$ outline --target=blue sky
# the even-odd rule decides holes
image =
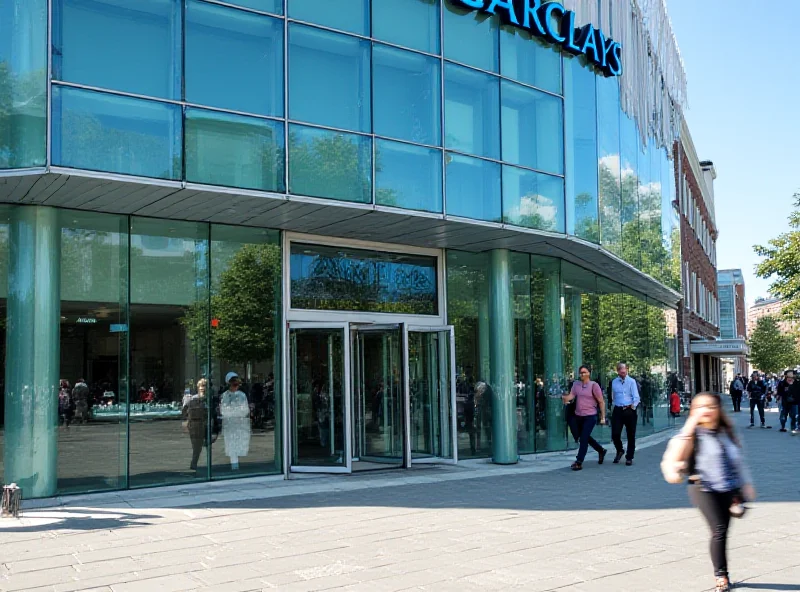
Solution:
[[[668,10],[687,71],[689,106],[686,116],[700,159],[714,161],[718,176],[715,186],[716,218],[720,233],[717,245],[718,268],[741,268],[745,276],[747,300],[751,304],[757,296],[767,296],[769,281],[755,277],[754,267],[759,261],[751,246],[765,243],[788,229],[787,216],[792,208],[792,195],[800,189],[800,70],[797,65],[797,24],[800,20],[800,0],[771,0],[768,10],[760,8],[760,2],[740,0],[667,0]]]

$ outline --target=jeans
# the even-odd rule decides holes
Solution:
[[[800,407],[795,404],[786,404],[782,402],[781,404],[780,419],[781,429],[785,429],[786,423],[788,418],[791,418],[791,430],[798,430],[798,414],[800,411]]]
[[[764,400],[760,398],[755,398],[755,399],[751,397],[750,402],[750,426],[754,425],[754,411],[757,405],[761,424],[762,425],[766,424],[765,423]]]
[[[618,454],[623,453],[622,438],[623,425],[626,429],[627,443],[626,460],[633,460],[635,452],[635,437],[637,425],[637,411],[634,409],[615,406],[612,413],[612,440]]]
[[[579,437],[579,447],[576,459],[579,464],[583,462],[590,446],[600,454],[603,452],[603,447],[590,435],[597,422],[597,415],[587,416],[576,416],[571,419],[571,430],[574,435]]]
[[[710,553],[716,577],[728,577],[728,571],[726,550],[728,530],[731,517],[729,509],[735,496],[735,492],[712,492],[702,491],[699,485],[693,485],[688,489],[691,500],[699,509],[711,529]]]

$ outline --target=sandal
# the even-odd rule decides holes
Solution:
[[[578,471],[582,470],[582,463],[581,463],[577,461],[573,463],[570,468],[574,471]]]
[[[715,592],[730,592],[730,588],[729,579],[726,577],[717,577],[716,582]]]

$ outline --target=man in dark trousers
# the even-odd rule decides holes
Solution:
[[[766,429],[764,407],[766,394],[767,390],[765,382],[759,376],[758,372],[753,372],[750,380],[747,385],[746,389],[750,398],[750,428],[754,428],[754,409],[758,408],[759,415],[762,429]]]
[[[798,434],[798,407],[800,404],[800,387],[795,380],[795,375],[793,370],[786,370],[784,377],[778,384],[777,389],[777,395],[780,400],[780,421],[781,427],[780,432],[786,432],[786,423],[788,418],[791,418],[791,427],[792,435]]]
[[[739,372],[730,385],[730,391],[732,399],[733,407],[734,412],[740,412],[743,393],[745,386],[744,381]]]
[[[617,376],[611,384],[613,409],[611,422],[612,426],[612,441],[616,449],[614,464],[618,464],[625,453],[626,459],[626,466],[632,466],[635,450],[635,437],[638,417],[637,410],[640,403],[640,396],[636,381],[628,375],[628,369],[625,363],[620,362],[617,366]],[[622,431],[624,425],[627,438],[627,451],[623,451],[622,440]]]

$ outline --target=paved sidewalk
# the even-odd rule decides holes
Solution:
[[[658,465],[665,443],[658,435],[638,451],[633,468],[609,463],[599,467],[590,455],[582,473],[568,471],[572,454],[548,455],[502,469],[479,461],[455,468],[432,468],[348,477],[307,478],[289,481],[265,479],[68,498],[62,507],[27,510],[22,521],[0,520],[0,590],[159,592],[190,590],[237,591],[262,590],[434,590],[463,592],[501,590],[600,592],[695,591],[711,589],[711,567],[707,552],[708,529],[687,500],[685,487],[664,484]],[[760,497],[747,518],[734,524],[729,554],[732,574],[745,590],[800,590],[800,475],[797,468],[800,438],[777,432],[777,414],[768,414],[774,430],[741,430]],[[736,414],[740,426],[747,424],[747,414]]]

